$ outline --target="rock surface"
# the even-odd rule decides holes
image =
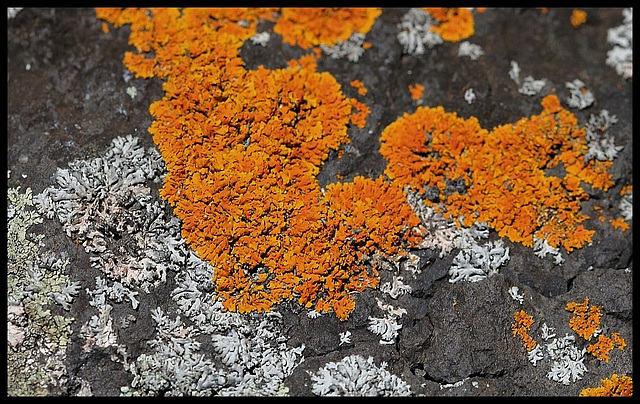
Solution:
[[[356,309],[344,323],[328,313],[315,318],[297,305],[285,303],[278,310],[282,317],[272,325],[284,337],[272,346],[305,347],[274,392],[305,396],[313,394],[314,377],[320,368],[354,354],[373,359],[373,363],[406,382],[414,395],[475,396],[483,395],[574,396],[615,373],[633,375],[632,227],[625,231],[612,227],[607,219],[620,217],[621,187],[632,184],[632,79],[624,79],[604,62],[611,47],[606,31],[623,23],[622,9],[587,9],[587,23],[574,28],[570,23],[570,9],[491,9],[475,15],[475,33],[468,41],[481,46],[485,54],[476,60],[457,55],[459,43],[447,42],[428,50],[424,55],[405,55],[397,39],[397,26],[407,9],[385,9],[365,39],[374,45],[356,62],[323,56],[318,62],[318,71],[328,71],[338,80],[347,96],[356,96],[356,89],[348,84],[357,78],[369,89],[363,101],[372,109],[364,128],[350,127],[352,152],[330,155],[317,178],[322,186],[339,180],[348,181],[359,175],[374,178],[383,173],[386,163],[378,151],[380,131],[404,113],[414,111],[417,105],[409,96],[408,85],[418,82],[424,85],[423,105],[440,106],[465,118],[475,116],[485,129],[539,113],[541,97],[554,91],[563,102],[569,94],[565,84],[579,77],[593,93],[596,101],[585,110],[571,109],[581,124],[604,108],[619,119],[613,130],[616,145],[623,146],[610,168],[615,184],[608,192],[593,191],[581,210],[590,216],[584,227],[596,230],[591,243],[569,254],[563,252],[565,262],[557,266],[552,259],[535,256],[533,249],[504,240],[511,258],[496,274],[478,282],[448,282],[448,271],[457,250],[440,257],[436,251],[420,250],[419,271],[395,269],[412,291],[393,298],[376,288],[356,295]],[[7,148],[8,188],[30,188],[35,196],[54,184],[54,173],[74,161],[91,159],[107,150],[115,137],[133,135],[146,150],[155,148],[147,129],[152,121],[148,105],[162,97],[162,81],[133,78],[121,62],[128,48],[128,26],[104,33],[93,9],[24,9],[8,21],[8,125]],[[156,308],[184,322],[183,333],[172,334],[175,340],[194,338],[211,369],[222,369],[227,381],[207,390],[202,387],[202,372],[185,382],[181,373],[157,372],[168,381],[155,391],[139,389],[140,394],[261,394],[271,390],[232,389],[231,366],[220,358],[215,341],[204,332],[187,334],[191,321],[171,295],[179,283],[176,271],[168,270],[165,281],[145,291],[136,289],[139,305],[135,310],[129,300],[109,301],[116,342],[87,347],[86,324],[100,312],[89,304],[100,271],[90,265],[90,254],[66,234],[58,220],[46,219],[27,230],[44,236],[42,248],[68,258],[67,276],[81,286],[68,311],[51,304],[52,313],[74,319],[64,357],[60,385],[44,382],[50,395],[117,395],[135,390],[133,362],[141,373],[141,355],[151,355],[158,337]],[[513,313],[523,310],[536,320],[529,334],[544,347],[552,341],[541,338],[542,323],[554,328],[558,338],[573,334],[578,350],[589,345],[569,328],[568,302],[581,302],[586,298],[601,309],[603,334],[619,333],[627,343],[626,349],[612,351],[608,363],[586,353],[582,378],[565,384],[547,378],[553,362],[548,356],[533,366],[520,339],[512,334]],[[285,44],[274,33],[265,48],[246,42],[240,53],[248,68],[277,68],[308,51]],[[384,317],[380,302],[407,311],[394,317],[402,327],[388,345],[368,329],[371,317]],[[523,95],[508,74],[511,60],[519,63],[522,77],[547,78],[545,89],[535,96]],[[34,395],[33,384],[13,385],[10,378],[9,395]],[[258,366],[238,370],[241,379],[269,361],[263,352]],[[240,328],[260,323],[262,316],[237,320]],[[463,95],[470,87],[476,94],[475,102],[468,103]],[[393,271],[381,272],[381,284],[392,281]],[[148,184],[152,197],[159,201],[157,182]],[[508,292],[515,285],[524,301],[518,302]],[[243,331],[249,348],[258,335]],[[606,221],[599,221],[595,206],[603,207]],[[8,346],[10,352],[24,352],[30,347]],[[348,332],[350,341],[340,344],[340,334]],[[229,330],[215,329],[214,334],[230,336]],[[238,361],[240,368],[251,361]]]

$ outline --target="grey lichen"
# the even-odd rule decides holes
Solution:
[[[483,49],[479,45],[470,43],[469,41],[464,41],[460,43],[458,50],[458,57],[464,56],[468,57],[473,60],[479,59],[484,53]]]
[[[588,150],[584,157],[585,161],[594,160],[607,161],[612,161],[623,148],[623,146],[616,146],[613,136],[609,133],[609,129],[618,122],[617,115],[610,115],[607,110],[601,110],[598,115],[591,114],[588,122],[586,126],[586,138],[588,146]]]
[[[412,394],[410,386],[400,378],[386,370],[387,364],[383,361],[379,367],[374,363],[373,356],[366,359],[359,355],[350,355],[337,362],[329,362],[315,372],[308,372],[313,383],[312,388],[313,393],[320,396],[408,396]]]
[[[153,148],[146,150],[139,145],[136,137],[129,136],[115,138],[110,147],[103,155],[96,158],[71,162],[68,169],[58,169],[55,175],[56,186],[49,187],[36,197],[39,210],[49,218],[57,217],[68,235],[81,242],[86,252],[90,254],[91,265],[105,273],[110,279],[148,291],[150,287],[165,282],[167,268],[175,268],[176,263],[185,258],[176,255],[176,250],[183,242],[177,230],[169,231],[176,219],[165,214],[164,204],[154,199],[146,182],[152,180],[159,181],[164,168],[159,153]]]
[[[397,35],[398,40],[403,47],[403,53],[413,55],[420,55],[425,53],[425,45],[430,48],[443,42],[442,37],[432,30],[431,27],[438,24],[436,20],[432,18],[428,12],[419,8],[411,8],[402,18],[401,22],[397,26],[399,31]]]
[[[45,249],[42,234],[32,234],[31,227],[44,221],[34,208],[31,189],[27,188],[23,194],[19,187],[7,189],[7,324],[8,328],[7,361],[7,395],[12,396],[39,396],[68,393],[70,379],[65,365],[66,351],[72,333],[71,326],[74,319],[65,315],[79,292],[79,283],[70,281],[67,270],[68,260],[56,257],[53,253]]]
[[[509,259],[509,247],[505,248],[502,240],[490,241],[485,244],[472,243],[468,247],[464,248],[455,256],[449,271],[450,278],[448,282],[453,283],[463,280],[471,282],[476,282],[481,280],[498,272],[499,267],[505,264]]]
[[[321,49],[329,56],[333,59],[340,59],[345,57],[350,61],[356,63],[363,54],[365,50],[362,45],[364,44],[365,35],[355,31],[348,40],[339,42],[332,46],[320,45]]]

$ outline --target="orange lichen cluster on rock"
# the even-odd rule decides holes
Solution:
[[[623,196],[627,194],[631,194],[633,192],[633,188],[632,185],[625,185],[627,186],[623,186],[620,191],[620,195]]]
[[[96,15],[118,26],[131,23],[131,42],[140,53],[127,52],[124,63],[138,77],[164,77],[164,97],[149,107],[154,120],[149,129],[168,170],[160,193],[174,208],[174,214],[182,220],[182,236],[201,258],[212,263],[217,294],[226,309],[239,312],[268,311],[283,300],[296,299],[302,305],[320,312],[332,311],[343,321],[355,307],[352,293],[378,285],[377,271],[363,264],[361,258],[376,248],[393,255],[409,238],[407,232],[419,222],[408,205],[402,189],[383,180],[357,178],[351,183],[328,186],[325,194],[315,178],[330,151],[349,141],[347,130],[349,123],[363,127],[369,109],[366,105],[343,95],[339,84],[331,74],[316,72],[316,59],[312,54],[289,62],[287,68],[272,70],[261,67],[248,71],[238,53],[243,41],[254,35],[257,20],[272,18],[273,9],[183,9],[127,10],[99,9]]]
[[[574,314],[569,321],[569,327],[585,340],[590,341],[595,332],[600,329],[600,321],[602,314],[600,308],[594,305],[589,307],[589,299],[587,297],[582,303],[574,302],[568,302],[566,309]],[[617,346],[619,350],[624,350],[626,343],[624,339],[617,333],[612,333],[610,338],[604,335],[598,335],[598,341],[587,346],[586,350],[600,360],[609,361],[609,353]]]
[[[514,318],[515,322],[511,325],[513,336],[519,336],[523,341],[523,345],[527,351],[530,351],[536,347],[537,345],[536,341],[528,334],[528,332],[534,322],[533,316],[527,314],[523,309],[519,311],[514,313]]]
[[[428,13],[441,24],[432,26],[431,29],[438,34],[446,41],[456,42],[471,37],[474,33],[474,19],[471,11],[466,8],[432,8],[428,7],[423,9]]]
[[[587,14],[585,11],[577,9],[573,9],[572,12],[570,19],[571,25],[575,27],[581,25],[586,22],[587,18]]]
[[[599,335],[596,343],[587,346],[586,351],[594,356],[599,359],[604,361],[609,362],[609,353],[617,346],[619,350],[624,350],[626,343],[622,337],[617,333],[612,333],[611,338],[604,335]]]
[[[294,46],[298,46],[306,49],[323,44],[329,46],[335,45],[336,43],[348,40],[354,32],[365,34],[369,32],[381,12],[380,8],[283,8],[274,28],[274,32],[281,35],[284,42]]]
[[[610,397],[631,397],[633,394],[633,387],[632,378],[626,375],[621,375],[613,374],[610,379],[606,378],[601,380],[601,386],[593,388],[584,388],[579,394],[579,396]]]
[[[574,302],[569,302],[564,309],[573,313],[573,315],[569,321],[569,327],[573,330],[580,336],[586,340],[590,340],[595,331],[600,328],[601,311],[597,306],[593,305],[589,308],[589,299],[587,297],[582,303]]]
[[[561,245],[569,252],[590,242],[594,231],[585,229],[580,223],[589,217],[581,213],[581,201],[589,198],[581,186],[581,181],[591,184],[593,188],[607,190],[613,183],[607,169],[612,163],[608,161],[584,161],[587,146],[585,129],[578,127],[577,118],[561,106],[556,95],[548,95],[542,101],[543,111],[538,115],[523,118],[514,124],[507,124],[496,127],[490,132],[482,128],[475,117],[462,119],[454,112],[447,112],[441,107],[421,107],[411,114],[407,113],[385,128],[382,134],[380,153],[389,161],[385,173],[403,186],[407,185],[424,194],[424,186],[439,190],[439,208],[444,208],[446,218],[462,218],[464,226],[471,226],[475,222],[485,222],[502,236],[531,247],[535,238],[544,239],[553,247]],[[466,192],[447,191],[447,181],[464,181]],[[549,175],[545,171],[562,163],[565,173],[563,178]],[[426,199],[426,203],[437,204]]]
[[[418,100],[423,97],[424,87],[422,84],[418,83],[412,83],[414,84],[409,84],[408,88],[410,95],[413,100]]]

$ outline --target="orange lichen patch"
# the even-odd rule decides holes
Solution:
[[[419,83],[412,83],[414,84],[409,84],[408,88],[412,99],[415,100],[419,100],[423,95],[424,90],[424,86]]]
[[[367,49],[369,49],[373,47],[372,43],[368,42],[363,42],[362,44],[362,48],[366,50]]]
[[[370,31],[376,19],[381,13],[380,8],[283,8],[273,31],[281,35],[284,42],[294,46],[296,45],[306,49],[314,46],[323,45],[332,46],[339,42],[348,40],[354,32],[365,34]]]
[[[633,193],[632,192],[632,185],[627,185],[623,187],[622,187],[620,191],[620,195],[623,196],[627,194]]]
[[[606,220],[607,219],[603,216],[599,216],[598,219],[600,222],[605,222]]]
[[[360,128],[364,128],[366,123],[366,119],[370,113],[370,108],[365,104],[355,99],[350,99],[350,102],[356,112],[352,113],[350,121],[355,125]]]
[[[590,241],[594,231],[585,229],[580,223],[589,217],[581,213],[581,200],[588,200],[588,195],[581,187],[581,182],[589,183],[595,188],[606,189],[614,184],[606,170],[612,162],[584,162],[587,146],[584,129],[578,127],[576,117],[561,106],[556,95],[548,95],[542,101],[543,110],[541,114],[522,119],[515,123],[499,126],[489,132],[481,127],[475,117],[464,119],[439,107],[421,107],[411,114],[407,113],[385,128],[382,134],[380,153],[389,161],[385,172],[388,177],[404,186],[408,185],[424,194],[423,186],[434,187],[440,191],[439,205],[426,199],[425,203],[438,206],[445,210],[445,217],[456,219],[463,216],[463,225],[470,226],[475,222],[485,222],[502,236],[526,246],[533,246],[533,238],[544,239],[553,247],[561,245],[569,252]],[[446,192],[447,181],[464,180],[466,192]],[[566,173],[563,178],[547,175],[545,170],[563,163]]]
[[[468,38],[474,34],[474,20],[471,10],[464,8],[428,8],[422,8],[429,13],[433,18],[441,23],[436,26],[432,26],[431,29],[442,37],[442,40],[456,42]]]
[[[360,96],[365,96],[367,93],[368,92],[363,82],[359,80],[355,79],[350,82],[350,85],[358,90],[358,94],[362,95]]]
[[[613,333],[611,337],[608,337],[603,335],[599,335],[597,342],[586,347],[586,351],[594,356],[599,359],[604,361],[609,362],[609,354],[614,348],[617,344],[619,350],[624,350],[626,343],[622,337],[620,337],[618,333]]]
[[[609,221],[612,227],[625,231],[629,229],[629,224],[623,219],[625,218],[619,218],[617,219],[610,219]]]
[[[538,10],[539,8],[540,12],[541,10],[543,14],[546,14],[548,12],[548,8],[546,7],[537,7]]]
[[[569,321],[569,327],[573,330],[580,336],[586,340],[590,340],[595,331],[600,328],[601,311],[596,305],[589,307],[588,302],[590,299],[586,298],[582,303],[570,302],[566,305],[566,310],[572,312],[573,314]]]
[[[523,309],[519,311],[514,313],[514,317],[515,323],[512,323],[511,328],[512,328],[513,336],[519,336],[523,341],[523,345],[527,351],[530,351],[536,347],[537,345],[536,341],[528,334],[528,332],[534,322],[533,316],[527,314]]]
[[[592,208],[597,212],[603,212],[604,208],[603,210],[603,207],[596,205]]]
[[[387,254],[395,253],[411,238],[407,232],[418,222],[399,187],[382,180],[355,179],[353,183],[329,186],[325,196],[315,177],[330,151],[349,141],[347,129],[350,122],[362,127],[369,111],[366,105],[343,95],[339,84],[330,73],[316,71],[316,58],[312,53],[288,62],[287,68],[270,70],[261,66],[254,70],[246,70],[237,50],[254,33],[257,20],[272,16],[272,10],[208,9],[98,11],[98,15],[117,25],[131,23],[131,41],[139,50],[124,60],[127,67],[138,75],[167,78],[163,85],[164,97],[149,107],[154,119],[149,129],[168,169],[160,193],[174,208],[174,214],[182,220],[182,236],[200,257],[213,265],[216,291],[226,309],[239,312],[267,311],[284,300],[295,299],[302,305],[320,312],[332,311],[343,321],[354,308],[353,293],[378,284],[377,271],[362,264],[361,258],[376,248]]]
[[[475,8],[475,11],[479,13],[483,13],[486,12],[487,8],[485,7],[479,7]]]
[[[610,379],[606,378],[601,380],[601,386],[593,388],[584,388],[579,394],[579,396],[594,396],[605,397],[622,396],[631,397],[633,392],[632,378],[625,375],[618,376],[617,374],[613,374]]]
[[[587,13],[585,11],[577,9],[573,9],[571,14],[570,21],[572,26],[576,27],[586,22],[587,17]]]

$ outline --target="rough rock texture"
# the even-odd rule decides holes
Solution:
[[[109,301],[117,341],[87,348],[86,325],[99,311],[88,303],[101,271],[91,266],[90,257],[77,240],[67,236],[57,219],[45,219],[27,230],[44,236],[42,248],[68,258],[67,277],[81,286],[69,310],[51,309],[73,320],[64,361],[65,384],[48,390],[50,395],[117,395],[128,392],[135,375],[125,364],[155,352],[149,342],[158,338],[158,307],[172,319],[179,317],[186,325],[172,329],[175,341],[198,340],[201,353],[223,373],[227,381],[205,390],[209,394],[272,394],[312,395],[313,374],[330,362],[338,362],[351,355],[373,358],[373,363],[408,383],[413,395],[577,395],[583,388],[595,386],[614,373],[633,375],[632,231],[613,228],[607,219],[620,217],[620,189],[632,183],[632,79],[626,80],[604,63],[612,46],[607,40],[607,30],[623,23],[622,9],[586,9],[588,22],[575,28],[569,23],[571,9],[491,9],[475,15],[475,33],[468,41],[481,46],[485,53],[477,60],[457,55],[459,43],[447,42],[427,50],[424,55],[405,55],[397,38],[397,26],[407,9],[385,9],[365,39],[373,44],[357,62],[323,56],[318,62],[318,70],[331,72],[349,97],[358,92],[348,84],[355,79],[363,81],[369,92],[362,100],[372,109],[364,128],[350,127],[351,146],[341,157],[333,152],[317,177],[321,185],[361,175],[374,178],[382,174],[386,163],[378,151],[381,129],[418,105],[409,97],[408,84],[424,83],[423,105],[441,106],[466,118],[474,115],[485,129],[539,113],[541,97],[554,91],[563,103],[570,93],[565,84],[579,77],[593,93],[596,102],[583,110],[571,109],[582,125],[604,108],[619,118],[612,130],[616,145],[623,146],[610,168],[615,184],[608,192],[593,190],[581,209],[591,217],[584,225],[596,231],[591,243],[566,255],[564,264],[556,265],[551,257],[539,258],[532,249],[503,240],[510,250],[510,260],[494,275],[476,283],[448,281],[448,270],[458,249],[440,257],[432,250],[419,250],[419,271],[395,270],[412,290],[395,298],[375,288],[356,295],[356,309],[344,323],[328,313],[315,318],[300,307],[286,302],[278,310],[282,318],[264,329],[281,331],[258,335],[244,328],[260,323],[261,318],[231,320],[251,344],[255,338],[271,338],[275,348],[278,333],[287,350],[304,345],[301,364],[295,357],[285,365],[283,384],[250,391],[246,376],[267,363],[238,359],[240,370],[242,382],[231,381],[231,366],[205,330],[188,334],[189,325],[198,325],[171,297],[179,282],[176,271],[169,270],[165,282],[145,292],[137,289],[139,305],[135,310],[127,299]],[[152,120],[147,107],[162,96],[161,80],[135,79],[121,63],[127,46],[128,26],[104,33],[93,9],[41,9],[23,9],[8,21],[7,148],[8,188],[31,188],[34,196],[55,184],[54,173],[74,161],[90,159],[106,151],[117,136],[135,135],[144,149],[156,147],[147,131]],[[619,333],[628,344],[624,350],[613,349],[608,363],[585,353],[582,379],[565,384],[547,378],[553,361],[546,357],[533,366],[519,338],[512,335],[513,314],[522,309],[536,320],[529,334],[543,347],[552,341],[541,338],[542,323],[554,328],[558,338],[573,334],[578,350],[589,345],[567,326],[571,313],[565,310],[566,303],[585,300],[601,309],[603,334]],[[265,47],[246,43],[240,53],[247,67],[277,68],[308,51],[284,44],[274,33]],[[381,337],[369,331],[370,317],[385,317],[381,303],[407,311],[393,317],[401,327],[392,343],[380,344]],[[508,74],[511,60],[519,63],[521,79],[528,75],[548,81],[539,95],[523,95]],[[169,380],[163,389],[139,391],[157,394],[194,394],[198,388]],[[34,390],[21,390],[9,385],[9,395],[36,394]],[[158,199],[158,181],[146,183],[152,197]],[[392,271],[381,272],[381,284],[392,281]],[[595,206],[603,206],[607,221],[599,221]],[[508,293],[512,286],[518,287],[522,304]],[[469,104],[463,94],[472,87],[476,100]],[[339,344],[340,334],[349,331],[350,342]],[[229,336],[229,330],[218,328],[212,334]],[[7,348],[16,352],[27,349],[19,344]],[[126,92],[134,86],[135,98]]]

